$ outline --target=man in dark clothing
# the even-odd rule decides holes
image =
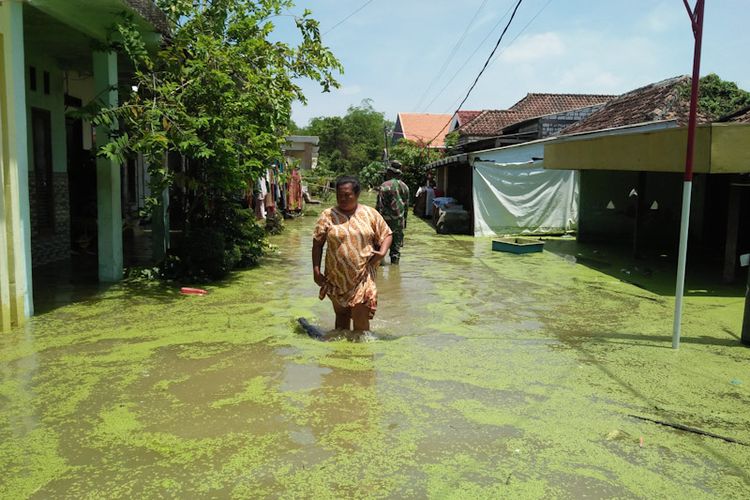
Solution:
[[[400,180],[401,173],[401,164],[397,161],[392,161],[386,171],[386,181],[380,185],[376,208],[393,232],[393,242],[390,248],[390,256],[391,264],[398,265],[400,258],[400,250],[403,245],[403,238],[407,215],[409,200],[409,187]]]

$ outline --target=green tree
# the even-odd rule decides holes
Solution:
[[[418,188],[426,182],[427,173],[424,167],[428,164],[441,158],[442,152],[434,149],[423,147],[412,141],[405,139],[401,139],[390,149],[390,158],[400,161],[403,167],[403,174],[402,179],[409,187],[411,192],[415,193]]]
[[[359,174],[359,178],[362,184],[369,187],[373,187],[377,186],[383,182],[383,175],[385,171],[385,165],[381,162],[373,161],[361,170]]]
[[[307,127],[303,129],[305,134],[318,136],[320,140],[320,161],[326,165],[331,170],[339,174],[357,174],[372,161],[381,160],[385,143],[385,137],[384,130],[391,125],[384,117],[384,113],[376,111],[373,107],[371,100],[365,99],[357,106],[349,107],[345,116],[321,117],[313,118]]]
[[[459,139],[459,134],[457,130],[455,130],[445,135],[445,146],[446,150],[451,151],[457,147]]]
[[[744,90],[738,87],[736,83],[722,80],[718,75],[711,73],[701,78],[699,85],[699,109],[714,119],[716,119],[750,105],[750,92]],[[683,97],[689,98],[691,89],[689,83],[685,83],[680,90]]]
[[[172,29],[168,42],[155,54],[149,54],[131,20],[125,19],[114,30],[110,47],[127,55],[134,68],[134,90],[124,97],[117,108],[99,108],[94,122],[109,125],[119,122],[121,132],[100,153],[121,160],[133,152],[145,155],[155,194],[172,185],[179,186],[184,194],[180,208],[184,219],[187,240],[200,239],[223,242],[223,262],[210,277],[218,277],[236,264],[257,260],[257,245],[248,245],[247,238],[259,238],[258,232],[247,227],[251,219],[239,209],[239,194],[264,171],[270,160],[281,157],[281,147],[291,122],[291,105],[295,100],[306,101],[297,79],[309,78],[320,83],[325,92],[338,85],[333,73],[341,70],[340,64],[321,40],[319,25],[309,11],[294,19],[300,38],[297,46],[273,40],[274,21],[294,5],[291,0],[159,0],[158,4],[169,17]],[[188,160],[179,171],[170,170],[164,158],[170,152],[178,153]]]

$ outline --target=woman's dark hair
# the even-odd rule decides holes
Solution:
[[[354,193],[358,195],[361,190],[360,183],[357,177],[351,176],[342,176],[337,179],[336,184],[336,191],[342,186],[348,184],[352,184],[352,189]]]

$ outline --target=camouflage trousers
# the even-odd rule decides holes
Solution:
[[[400,251],[403,246],[404,238],[404,219],[394,219],[385,221],[393,233],[393,238],[390,250],[390,259],[400,259]]]

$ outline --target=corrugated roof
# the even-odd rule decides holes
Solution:
[[[398,113],[398,118],[404,138],[423,145],[429,144],[433,147],[444,147],[445,135],[448,133],[449,125],[453,115],[447,114]]]
[[[509,108],[512,111],[516,111],[523,114],[528,118],[536,117],[558,113],[605,103],[616,97],[615,95],[579,94],[534,93],[528,93],[525,97]]]
[[[636,124],[663,121],[675,121],[677,126],[686,126],[688,121],[690,98],[682,89],[684,85],[689,85],[691,79],[687,76],[678,76],[642,87],[624,94],[610,101],[600,109],[581,121],[566,128],[561,134],[568,134],[593,131]],[[698,111],[698,123],[706,123],[711,121],[710,117]]]

